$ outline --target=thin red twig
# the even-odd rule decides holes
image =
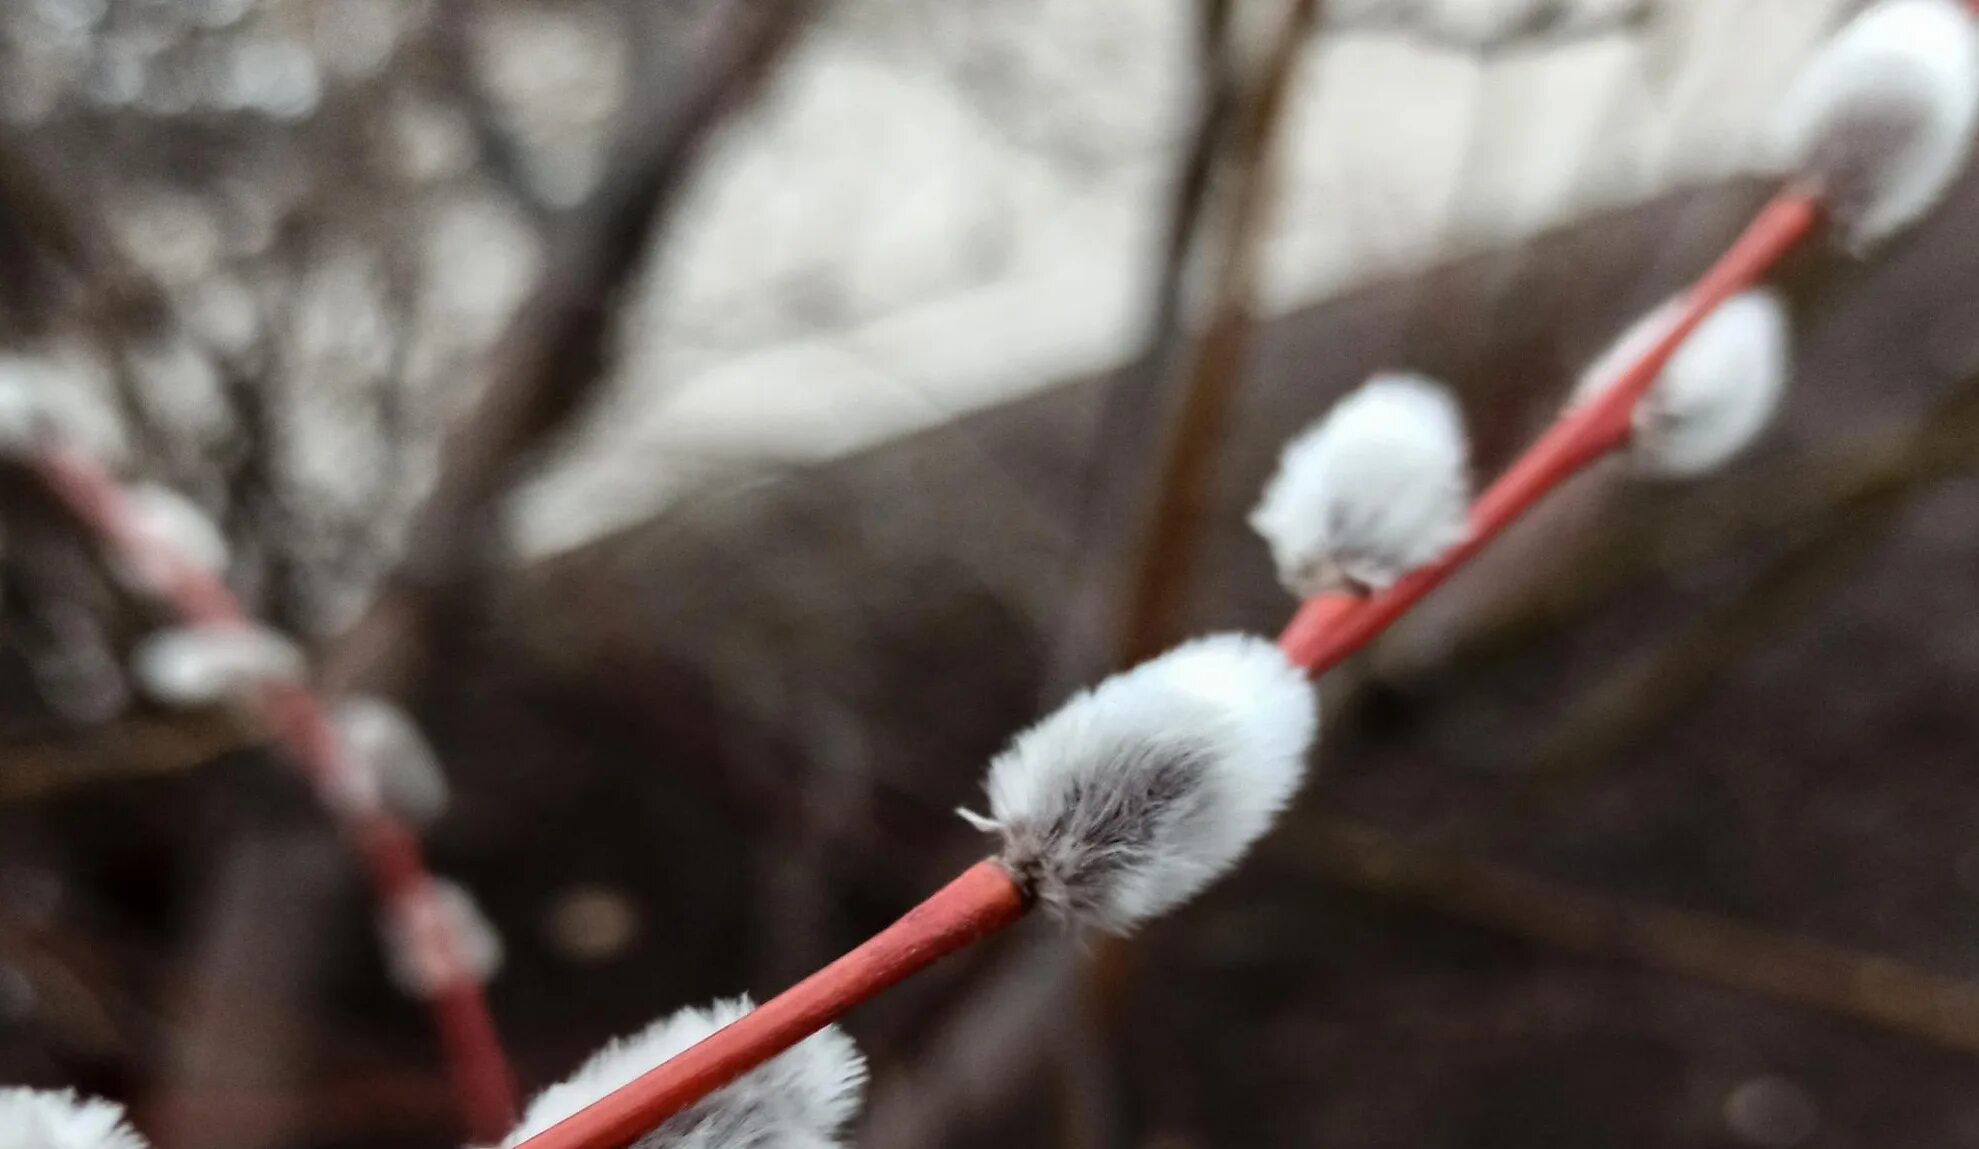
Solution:
[[[306,775],[358,855],[379,900],[407,936],[431,947],[441,967],[451,972],[428,999],[460,1108],[473,1137],[499,1139],[516,1120],[513,1079],[479,983],[460,960],[461,942],[424,911],[432,883],[415,836],[400,820],[375,802],[357,797],[368,791],[320,701],[308,688],[292,683],[269,683],[260,688],[256,698],[277,740]],[[73,448],[57,445],[38,452],[30,462],[41,479],[111,551],[128,560],[135,569],[161,572],[161,596],[184,621],[197,625],[240,626],[251,623],[250,614],[219,578],[138,528],[120,484],[93,460]]]
[[[947,955],[1020,919],[1030,907],[1027,897],[998,862],[981,861],[886,929],[822,969],[686,1051],[560,1123],[520,1144],[519,1149],[621,1149],[755,1066],[783,1052],[853,1008]]]

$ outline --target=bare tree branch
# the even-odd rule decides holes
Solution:
[[[413,528],[409,552],[371,610],[333,651],[324,676],[334,688],[366,678],[383,687],[417,673],[439,604],[485,578],[500,550],[495,522],[499,497],[531,465],[600,388],[606,377],[612,322],[621,296],[671,215],[703,145],[728,114],[758,90],[809,15],[814,0],[724,0],[708,15],[708,43],[692,57],[692,73],[639,103],[626,119],[613,163],[584,208],[563,222],[539,285],[494,353],[495,372],[477,409],[451,432],[442,451],[440,478]]]

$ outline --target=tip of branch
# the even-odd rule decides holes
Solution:
[[[1790,321],[1782,301],[1772,290],[1756,290],[1733,297],[1706,318],[1679,347],[1632,414],[1628,456],[1637,473],[1658,478],[1692,478],[1723,466],[1757,439],[1771,420],[1785,389],[1790,369]],[[1679,305],[1672,301],[1636,323],[1584,372],[1573,401],[1588,402],[1615,381],[1659,336],[1673,319]]]
[[[1120,934],[1188,899],[1235,864],[1269,826],[1299,786],[1317,727],[1316,693],[1306,676],[1265,639],[1231,634],[1196,640],[1084,692],[1019,736],[989,766],[990,824],[1003,839],[1002,863],[1038,900],[1072,923]]]
[[[715,1149],[744,1145],[766,1149],[830,1149],[838,1144],[838,1132],[858,1110],[867,1076],[866,1062],[851,1039],[836,1026],[828,1026],[662,1124],[638,1142],[640,1149]],[[510,1149],[596,1102],[750,1012],[754,1004],[746,997],[717,1001],[704,1008],[686,1007],[636,1034],[606,1044],[565,1081],[544,1090],[530,1104],[520,1125],[501,1145]]]
[[[1433,559],[1464,538],[1470,494],[1467,445],[1460,409],[1446,388],[1422,376],[1387,374],[1374,377],[1288,445],[1249,522],[1269,546],[1282,584],[1301,599],[1342,589],[1379,590]]]
[[[1782,105],[1773,130],[1774,159],[1821,192],[1830,222],[1848,248],[1860,252],[1910,225],[1932,208],[1966,165],[1979,106],[1979,26],[1958,0],[1880,0],[1850,21],[1805,66]]]

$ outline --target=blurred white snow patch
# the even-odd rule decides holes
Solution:
[[[1065,371],[1103,370],[1132,336],[1140,296],[1127,269],[1103,265],[1069,265],[1058,275],[950,296],[923,307],[904,310],[836,337],[796,341],[704,370],[658,401],[641,394],[622,394],[604,404],[591,423],[581,458],[525,487],[511,518],[517,542],[528,553],[551,553],[645,519],[708,477],[736,480],[795,463],[829,459],[1002,402],[1057,381]]]

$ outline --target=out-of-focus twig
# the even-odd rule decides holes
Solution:
[[[1276,836],[1268,848],[1273,857],[1329,883],[1421,905],[1449,917],[1576,952],[1632,962],[1654,969],[1790,1002],[1962,1051],[1979,1053],[1979,985],[1923,970],[1881,955],[1846,950],[1703,913],[1627,902],[1487,861],[1420,848],[1372,827],[1338,820],[1307,819],[1294,832]]]
[[[499,554],[499,497],[567,426],[604,383],[617,304],[678,203],[702,147],[731,110],[745,102],[771,74],[813,7],[814,0],[722,0],[706,16],[707,43],[690,58],[691,72],[675,84],[649,86],[651,95],[628,113],[606,174],[587,202],[563,221],[536,289],[492,355],[494,373],[477,407],[446,438],[435,488],[414,524],[407,555],[372,607],[331,654],[324,676],[337,689],[361,680],[387,690],[417,676],[441,604],[469,600]]]
[[[1196,254],[1206,243],[1212,182],[1233,133],[1241,85],[1229,45],[1230,0],[1201,0],[1197,56],[1200,105],[1173,187],[1160,262],[1154,276],[1144,348],[1104,391],[1087,476],[1078,537],[1083,540],[1070,601],[1047,687],[1056,696],[1110,669],[1121,656],[1121,635],[1130,625],[1123,615],[1119,592],[1122,583],[1136,579],[1132,564],[1144,555],[1151,487],[1158,467],[1163,411],[1174,404],[1174,383],[1189,344],[1185,303]]]
[[[1219,222],[1224,242],[1212,288],[1210,312],[1189,361],[1187,380],[1159,456],[1161,461],[1147,517],[1147,535],[1134,567],[1119,638],[1121,663],[1132,663],[1158,653],[1174,641],[1192,571],[1195,546],[1201,531],[1213,464],[1227,412],[1243,379],[1256,316],[1256,299],[1275,197],[1278,160],[1275,144],[1283,111],[1320,10],[1319,0],[1290,0],[1284,20],[1250,88],[1231,145],[1228,216]]]

